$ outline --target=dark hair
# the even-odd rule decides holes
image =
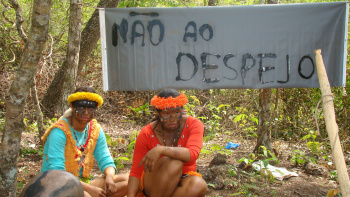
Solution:
[[[180,94],[177,90],[173,89],[165,89],[156,96],[166,98],[171,97],[175,98],[179,96]]]
[[[87,92],[96,93],[96,92],[92,87],[86,86],[81,86],[83,87],[78,87],[75,92],[75,93],[78,92]]]

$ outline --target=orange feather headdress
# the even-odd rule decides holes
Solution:
[[[181,107],[187,104],[188,100],[186,95],[182,93],[181,92],[179,96],[174,98],[173,97],[163,98],[165,97],[154,96],[151,100],[151,105],[155,107],[157,109],[163,110],[171,108]]]

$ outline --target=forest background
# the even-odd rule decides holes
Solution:
[[[104,103],[96,114],[96,119],[106,126],[108,142],[119,170],[126,169],[132,159],[132,148],[140,128],[151,120],[153,116],[152,108],[148,105],[150,98],[158,91],[123,91],[103,92],[101,66],[101,48],[98,40],[90,46],[84,43],[86,32],[96,32],[96,30],[88,30],[88,26],[98,7],[171,7],[248,5],[262,3],[276,3],[270,2],[223,0],[204,1],[187,0],[159,1],[155,0],[93,1],[76,1],[81,7],[81,26],[75,31],[81,33],[80,56],[84,58],[72,69],[76,77],[70,86],[65,85],[65,90],[58,91],[56,80],[64,82],[68,78],[61,72],[72,72],[66,64],[70,62],[69,45],[69,32],[74,31],[68,28],[73,25],[70,19],[74,7],[72,2],[55,0],[52,5],[47,40],[43,46],[38,63],[35,67],[34,84],[21,84],[29,87],[24,102],[22,113],[16,127],[22,128],[19,133],[21,142],[16,153],[21,158],[34,155],[41,159],[42,149],[39,139],[45,129],[59,117],[67,106],[65,100],[66,96],[78,86],[92,86],[104,99]],[[238,141],[242,144],[250,144],[249,148],[234,161],[243,161],[248,164],[257,159],[268,155],[274,160],[285,153],[280,144],[298,144],[300,148],[290,149],[286,157],[295,166],[311,163],[331,165],[331,151],[323,117],[322,107],[317,107],[322,95],[319,88],[268,89],[268,97],[262,98],[260,90],[244,89],[186,90],[182,91],[189,97],[189,103],[185,108],[189,114],[203,121],[205,128],[204,144],[201,157],[206,158],[208,163],[219,153],[232,158],[232,153],[223,146],[229,142]],[[19,70],[26,72],[21,66],[27,40],[31,27],[34,0],[6,1],[2,0],[0,10],[2,14],[0,25],[0,127],[2,139],[1,149],[6,135],[6,118],[9,113],[7,106],[8,102],[11,98],[11,87]],[[339,137],[347,159],[350,149],[349,128],[350,124],[349,109],[350,98],[346,95],[349,90],[349,56],[348,54],[346,74],[347,78],[345,87],[332,88],[337,121],[339,128]],[[251,154],[261,134],[259,130],[259,113],[265,113],[267,134],[271,136],[272,145],[267,150],[257,154]],[[232,182],[228,183],[224,181],[226,186],[231,184],[231,194],[248,196],[257,189],[257,183],[244,184],[240,182]],[[20,191],[24,184],[29,180],[16,175],[16,192]],[[322,1],[293,1],[283,0],[277,3],[311,3]],[[28,174],[28,167],[17,167],[18,158],[16,157],[16,171]],[[231,178],[237,174],[238,169],[231,166],[227,171]],[[330,170],[329,179],[336,181],[336,172],[328,166]],[[267,100],[268,108],[261,112],[261,99]],[[8,166],[12,163],[3,158],[0,162],[1,166]],[[219,183],[209,183],[210,187],[216,189]],[[57,99],[49,96],[55,93],[62,95]],[[1,171],[1,180],[4,184],[5,172]],[[29,142],[24,140],[29,136],[33,139]],[[262,179],[269,176],[259,175]],[[270,189],[269,193],[274,194],[274,190]],[[99,39],[99,28],[97,32]]]

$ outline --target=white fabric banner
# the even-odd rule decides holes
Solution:
[[[140,90],[158,90],[164,88],[189,89],[209,89],[242,88],[248,89],[267,88],[319,87],[313,51],[317,49],[321,49],[331,86],[345,86],[347,45],[348,1],[327,3],[256,5],[218,7],[160,8],[108,8],[100,10],[100,20],[103,72],[104,90],[108,91],[123,90],[135,91]]]

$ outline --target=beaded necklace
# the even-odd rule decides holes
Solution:
[[[74,136],[79,146],[76,147],[82,152],[84,152],[84,151],[86,147],[90,137],[90,133],[91,129],[89,129],[89,132],[87,132],[88,128],[91,128],[91,121],[90,124],[87,128],[86,126],[85,129],[83,131],[85,135],[83,135],[83,139],[87,138],[86,139],[85,144],[83,144],[81,145],[77,137],[75,132],[76,132],[73,126],[73,119],[71,116],[71,122]]]
[[[84,152],[85,146],[80,144],[75,132],[74,127],[73,129],[73,133],[76,139],[76,143],[77,142],[79,146],[76,147],[82,152]],[[85,128],[83,132],[84,132],[85,135],[83,137],[84,140],[87,136],[87,128]]]
[[[172,143],[171,146],[174,147],[174,143],[179,139],[180,135],[179,136],[180,129],[180,125],[182,124],[179,124],[177,131],[177,136],[174,138]],[[167,146],[165,141],[165,137],[164,133],[163,124],[162,127],[163,141],[164,145]]]

